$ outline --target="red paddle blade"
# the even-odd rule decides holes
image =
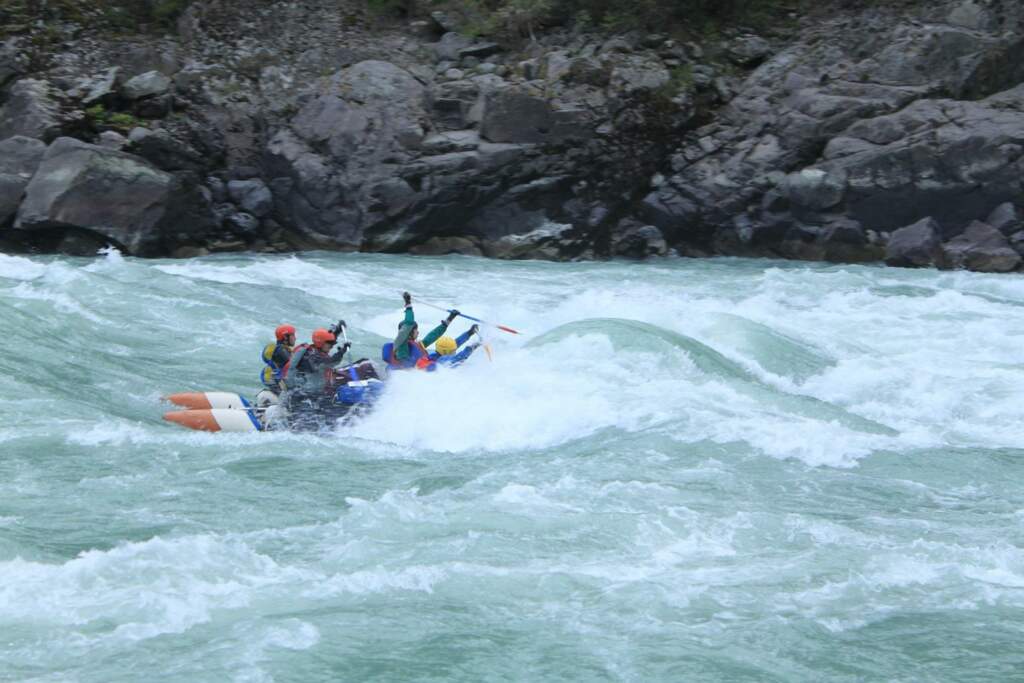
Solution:
[[[496,325],[497,329],[510,333],[519,335],[521,333],[516,330],[502,325]]]

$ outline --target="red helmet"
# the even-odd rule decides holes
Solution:
[[[312,338],[313,346],[319,350],[325,343],[332,343],[336,341],[335,335],[329,331],[323,328],[319,328],[313,331]]]
[[[296,335],[296,329],[293,325],[284,324],[279,326],[275,329],[275,333],[276,339],[279,342],[283,341],[286,335]]]

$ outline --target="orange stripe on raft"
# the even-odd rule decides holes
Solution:
[[[178,393],[167,396],[166,400],[178,406],[190,409],[197,410],[209,409],[213,408],[204,392],[185,392],[183,393]]]
[[[165,413],[163,417],[166,420],[194,430],[213,432],[217,432],[221,431],[221,427],[210,410],[186,410],[184,411],[174,411]]]

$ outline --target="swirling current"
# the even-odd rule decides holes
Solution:
[[[1010,276],[727,259],[563,264],[371,255],[222,255],[186,261],[130,259],[113,252],[97,258],[0,256],[0,325],[7,342],[0,360],[0,681],[1024,681],[1024,279]],[[395,376],[373,414],[321,433],[200,433],[164,422],[162,395],[187,390],[257,391],[261,349],[279,322],[296,324],[300,335],[344,317],[357,355],[375,358],[399,321],[402,290],[525,331],[519,338],[484,327],[494,358],[478,353],[459,369]],[[441,314],[420,306],[417,318],[431,325]]]

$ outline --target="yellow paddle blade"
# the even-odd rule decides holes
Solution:
[[[483,347],[486,353],[489,360],[489,361],[493,362],[493,357],[492,350],[489,344],[484,344]]]

